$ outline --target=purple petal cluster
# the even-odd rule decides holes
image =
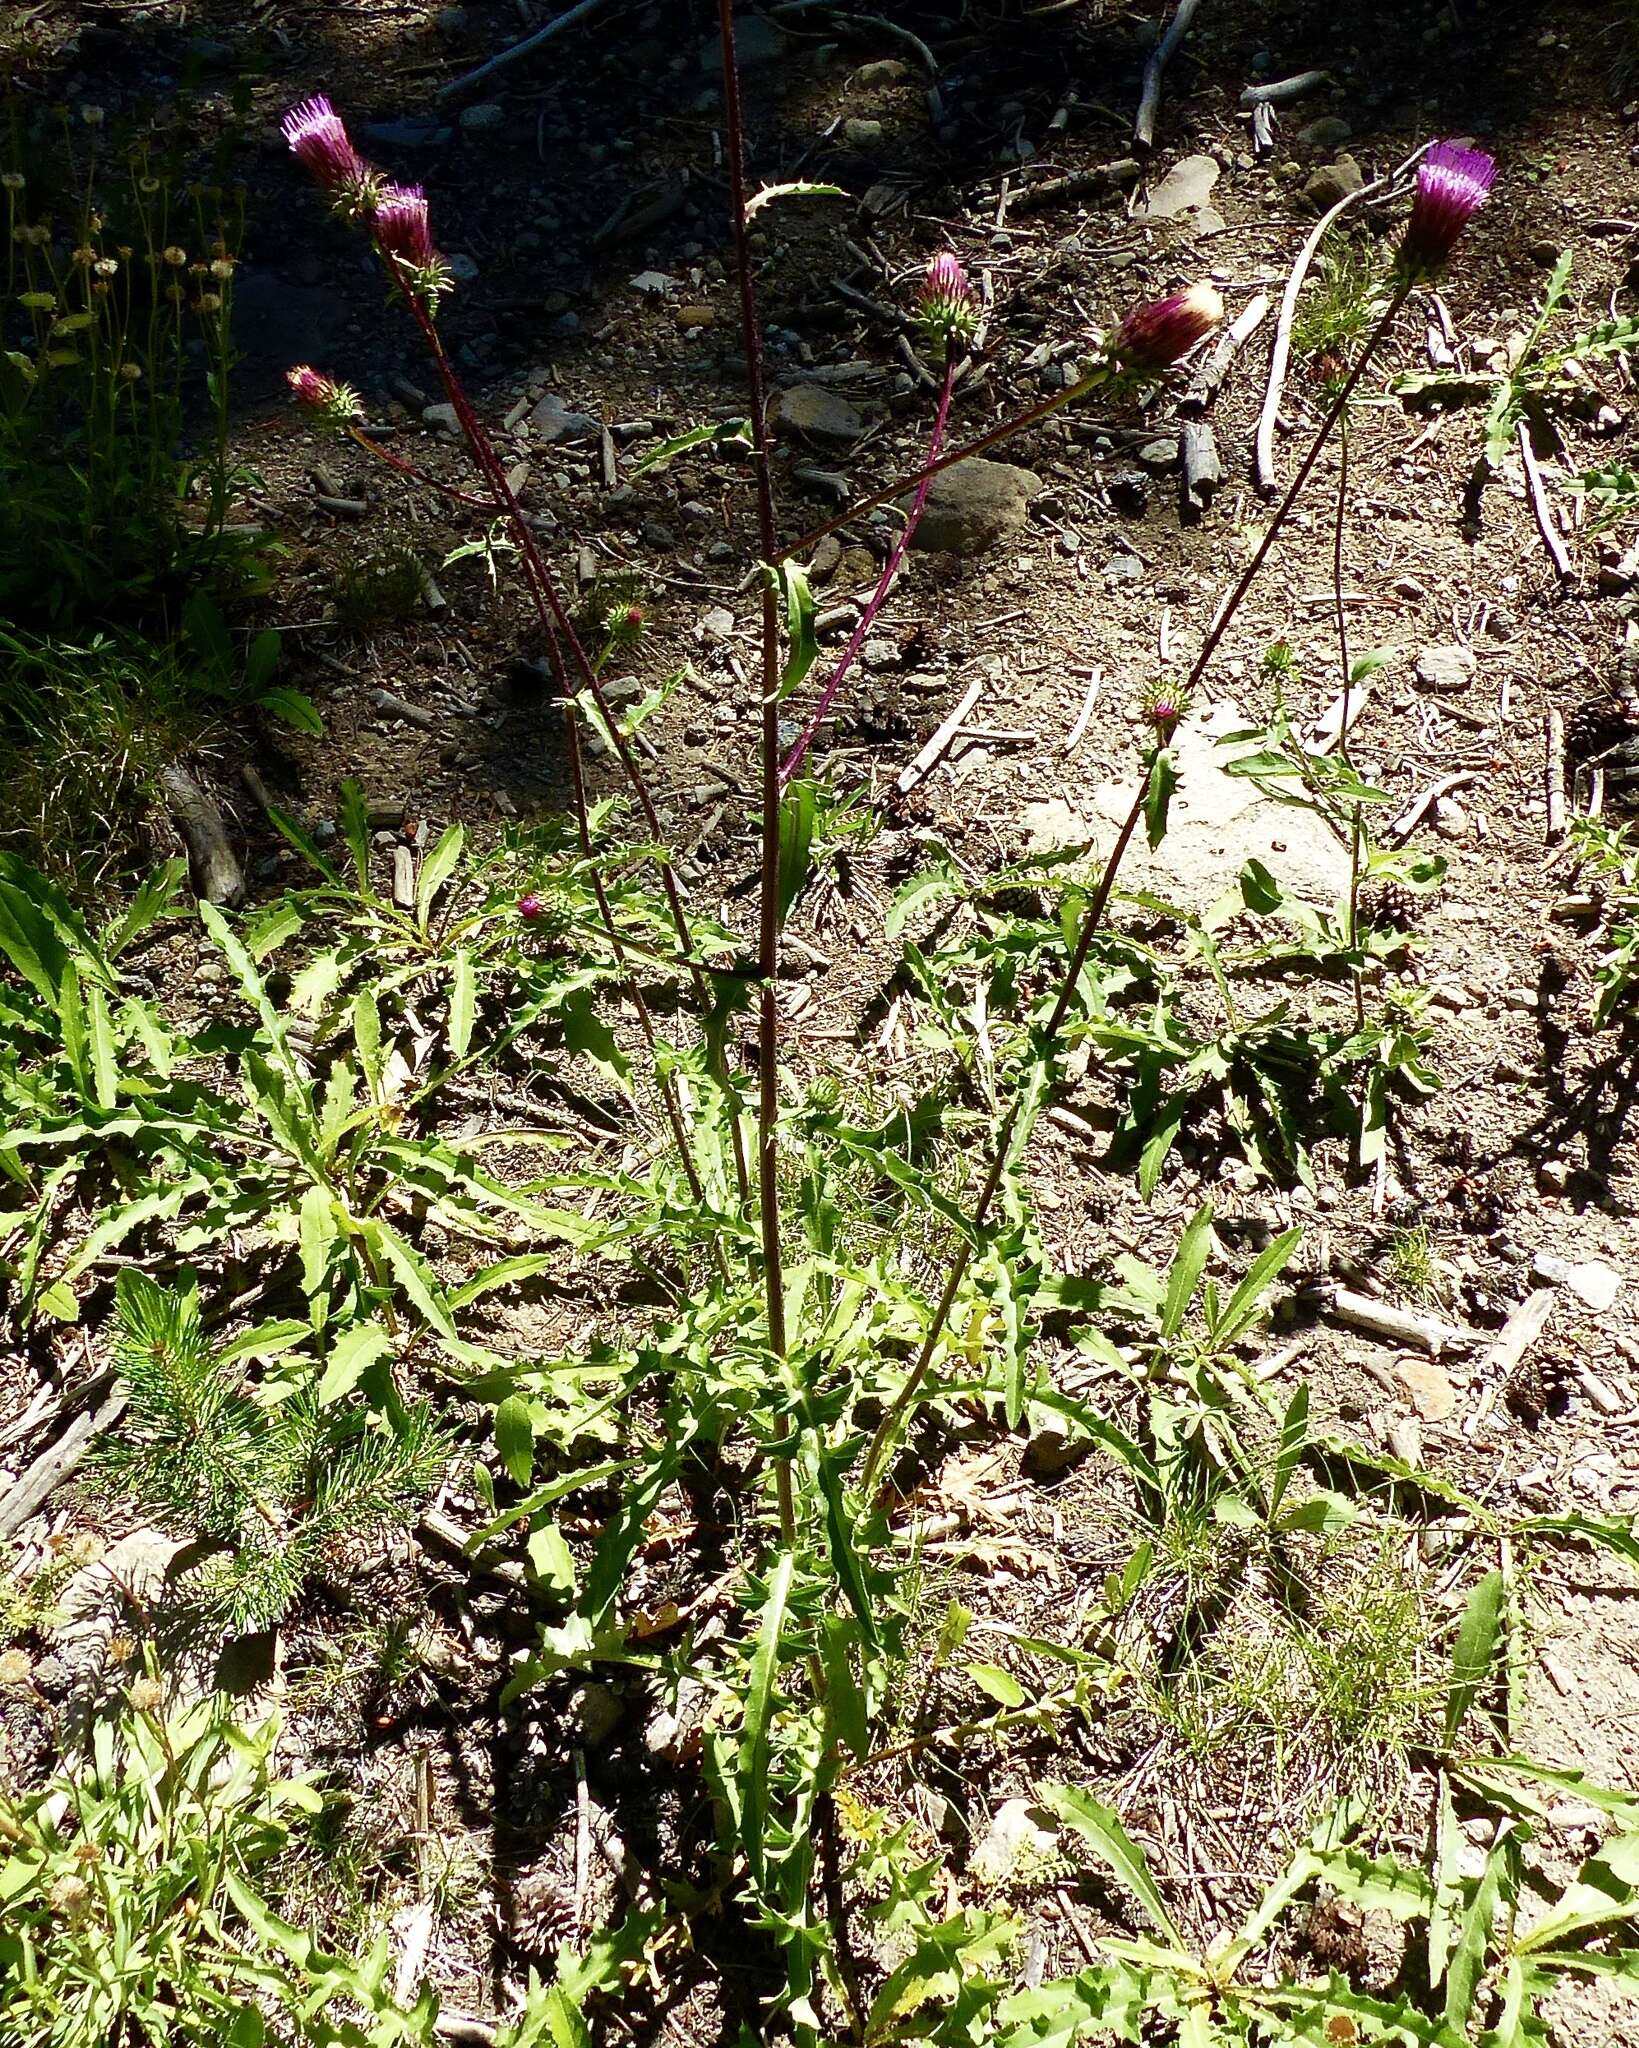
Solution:
[[[1203,282],[1183,291],[1142,306],[1126,315],[1107,344],[1108,355],[1124,368],[1159,372],[1180,358],[1221,324],[1224,309],[1220,296],[1212,286]]]
[[[1447,141],[1432,143],[1419,166],[1412,211],[1397,258],[1397,267],[1404,276],[1416,278],[1435,275],[1450,257],[1466,226],[1487,198],[1496,177],[1496,161],[1488,154]]]
[[[423,187],[389,184],[381,191],[372,220],[372,228],[377,243],[382,251],[417,271],[436,265],[438,259],[430,231],[428,202]]]
[[[283,118],[282,131],[293,153],[326,192],[343,204],[356,203],[370,188],[374,174],[352,144],[344,124],[327,97],[317,96],[290,109]]]

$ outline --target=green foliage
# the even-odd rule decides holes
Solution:
[[[241,1632],[275,1625],[315,1574],[343,1575],[350,1561],[411,1523],[449,1461],[451,1443],[423,1405],[406,1411],[389,1401],[390,1421],[375,1425],[362,1407],[330,1397],[322,1383],[270,1404],[247,1389],[242,1358],[227,1356],[204,1336],[196,1292],[163,1289],[131,1268],[119,1275],[114,1358],[129,1403],[118,1434],[95,1451],[91,1468],[133,1499],[156,1525],[211,1550],[213,1556],[189,1578],[189,1596],[204,1612]]]
[[[3,150],[6,253],[0,296],[0,614],[15,624],[81,635],[117,611],[142,614],[173,604],[202,577],[243,576],[250,567],[245,538],[226,531],[235,479],[227,446],[234,284],[242,233],[242,197],[186,174],[180,153],[151,138],[126,147],[62,109],[11,123]],[[205,449],[189,453],[184,422],[203,397],[210,422]]]
[[[319,723],[311,705],[297,693],[271,687],[280,649],[276,632],[257,633],[241,650],[210,600],[197,592],[185,612],[187,636],[159,644],[130,631],[94,634],[82,644],[0,632],[0,661],[6,664],[7,688],[0,706],[0,842],[82,897],[120,872],[130,873],[154,812],[163,808],[157,781],[165,766],[216,738],[229,715],[259,709],[311,731]]]
[[[1414,403],[1454,405],[1487,400],[1484,428],[1484,459],[1494,470],[1513,450],[1519,423],[1525,419],[1544,440],[1554,440],[1554,414],[1582,409],[1590,399],[1588,379],[1575,373],[1606,357],[1631,355],[1639,346],[1639,321],[1629,315],[1603,321],[1552,348],[1546,345],[1548,330],[1563,309],[1568,296],[1572,259],[1569,250],[1561,255],[1548,282],[1535,319],[1503,372],[1418,372],[1400,377],[1393,388]]]
[[[1340,381],[1357,347],[1371,327],[1373,301],[1384,279],[1368,243],[1335,228],[1322,248],[1299,300],[1293,324],[1292,349],[1297,360],[1311,367],[1327,384]]]
[[[76,1316],[75,1281],[103,1253],[164,1225],[184,1253],[254,1230],[296,1264],[314,1327],[331,1343],[398,1300],[454,1361],[488,1364],[490,1354],[461,1342],[445,1292],[392,1209],[402,1194],[448,1234],[483,1247],[527,1228],[537,1241],[585,1236],[580,1218],[499,1177],[485,1155],[501,1140],[486,1134],[453,1141],[420,1124],[443,1076],[471,1054],[486,988],[519,989],[512,1031],[554,1014],[571,1041],[596,1053],[605,1043],[583,995],[610,968],[579,958],[538,968],[523,939],[464,947],[442,920],[440,891],[458,888],[459,835],[428,854],[415,912],[388,914],[368,881],[368,835],[358,801],[343,817],[359,873],[356,889],[330,875],[309,900],[278,903],[241,933],[209,904],[199,914],[244,1004],[192,1036],[169,1023],[156,1003],[125,980],[121,955],[171,915],[179,868],[159,874],[118,921],[96,934],[59,890],[0,855],[0,948],[18,979],[0,992],[8,1033],[0,1054],[7,1209],[0,1209],[0,1256],[9,1262],[18,1312]],[[323,907],[328,941],[339,902],[357,912],[354,930],[312,952],[290,973],[291,1004],[281,1007],[260,964]],[[409,996],[429,988],[443,995],[450,1058],[415,1080],[431,1046],[416,1051]],[[584,875],[557,873],[572,918],[586,925]],[[475,921],[492,932],[502,913],[492,900]],[[322,1043],[296,1037],[307,1016],[318,1019]]]
[[[1639,833],[1633,826],[1580,816],[1572,822],[1572,844],[1580,866],[1598,893],[1603,951],[1593,971],[1597,991],[1593,1011],[1594,1029],[1627,1029],[1635,1016],[1635,992],[1639,987]]]
[[[330,596],[336,627],[347,635],[365,639],[380,631],[407,623],[420,611],[428,581],[427,572],[415,550],[404,544],[391,544],[359,558],[337,560],[330,572]]]
[[[381,2048],[432,2043],[433,1999],[402,2008],[386,1993],[389,1953],[384,1938],[364,1957],[337,1956],[278,1917],[263,1886],[299,1819],[320,1809],[322,1797],[308,1781],[274,1775],[275,1721],[251,1733],[235,1727],[224,1705],[203,1701],[170,1716],[146,1708],[97,1726],[89,1760],[69,1763],[43,1789],[19,1798],[0,1790],[0,2038],[52,2048],[85,2048],[105,2042],[223,2043],[238,2048]]]

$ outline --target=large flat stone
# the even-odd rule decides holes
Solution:
[[[1041,489],[1041,480],[1034,471],[974,456],[934,478],[925,510],[912,543],[915,548],[969,555],[981,553],[1002,538],[1025,527],[1030,499]]]
[[[1317,816],[1262,796],[1251,780],[1225,773],[1225,765],[1243,750],[1220,747],[1217,739],[1249,723],[1234,704],[1223,700],[1187,716],[1173,741],[1181,780],[1170,807],[1168,830],[1160,846],[1151,852],[1141,829],[1121,866],[1121,885],[1144,887],[1187,910],[1204,911],[1236,886],[1244,863],[1255,858],[1270,870],[1287,893],[1315,907],[1330,908],[1347,892],[1349,865],[1346,848]],[[1131,780],[1101,786],[1093,798],[1093,822],[1101,850],[1107,850],[1134,800]]]

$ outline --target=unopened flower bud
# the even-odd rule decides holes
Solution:
[[[1142,716],[1154,732],[1160,745],[1164,747],[1170,744],[1178,725],[1189,708],[1189,697],[1180,687],[1158,680],[1146,691],[1142,703]]]
[[[25,185],[25,178],[23,173],[15,171],[7,171],[0,174],[0,188],[8,192],[15,192],[23,190]]]
[[[227,281],[233,276],[236,266],[235,260],[227,257],[217,257],[209,266],[211,275],[220,281]]]
[[[960,260],[950,251],[940,251],[930,261],[917,301],[915,318],[929,344],[948,351],[970,339],[977,325],[978,311],[976,298]]]
[[[162,252],[162,260],[168,267],[179,268],[187,264],[187,255],[185,249],[177,245],[166,245]]]
[[[202,292],[194,305],[194,311],[201,316],[208,316],[219,312],[223,303],[219,294]]]
[[[86,127],[94,129],[101,128],[105,120],[105,111],[100,105],[86,104],[81,107],[81,119]]]
[[[1123,367],[1143,371],[1160,371],[1179,359],[1221,323],[1224,311],[1221,297],[1211,285],[1204,282],[1133,310],[1122,321],[1106,346],[1110,357]]]
[[[299,401],[315,411],[333,431],[342,432],[364,417],[364,405],[355,390],[326,376],[307,365],[297,365],[286,372],[286,380]]]
[[[1412,211],[1396,260],[1396,270],[1406,281],[1434,277],[1449,258],[1468,223],[1487,198],[1496,177],[1496,161],[1484,152],[1469,150],[1451,141],[1432,143],[1419,166]]]

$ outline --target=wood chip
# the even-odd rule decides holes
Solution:
[[[898,776],[895,787],[900,795],[907,794],[925,780],[942,758],[978,701],[990,676],[982,672],[973,678],[959,702]]]

